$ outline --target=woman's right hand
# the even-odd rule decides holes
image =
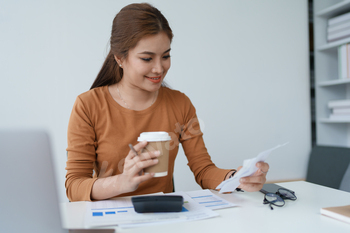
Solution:
[[[159,151],[148,152],[140,153],[144,147],[148,144],[146,140],[135,145],[134,148],[138,153],[140,155],[135,155],[134,151],[129,151],[129,152],[125,159],[122,174],[97,179],[93,185],[91,195],[91,200],[102,200],[110,198],[125,193],[134,191],[138,188],[139,184],[153,177],[155,173],[142,174],[143,169],[158,163],[158,159],[155,159],[161,155]]]
[[[153,177],[155,173],[142,174],[143,169],[158,163],[158,159],[155,159],[160,156],[160,151],[146,152],[140,153],[145,146],[147,145],[147,141],[142,141],[134,146],[134,148],[138,154],[137,156],[131,149],[125,159],[123,171],[120,176],[119,183],[120,187],[123,192],[130,192],[134,191],[138,188],[139,184]]]

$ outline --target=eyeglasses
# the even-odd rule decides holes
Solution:
[[[273,209],[272,205],[274,205],[280,207],[284,206],[285,205],[285,201],[283,200],[290,200],[295,201],[297,198],[294,192],[290,190],[282,188],[281,188],[275,193],[266,193],[264,199],[263,204],[269,204],[269,205],[272,211]]]

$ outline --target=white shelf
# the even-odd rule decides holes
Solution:
[[[337,47],[343,44],[350,43],[350,37],[343,39],[333,42],[320,46],[316,49],[319,51],[324,51],[333,49],[337,49]]]
[[[350,79],[338,79],[334,80],[324,81],[318,83],[318,86],[323,87],[331,86],[335,85],[348,84],[350,83]]]
[[[350,10],[350,0],[345,0],[341,2],[333,5],[316,13],[316,16],[329,18],[346,12],[346,11]],[[315,0],[317,1],[319,0]]]
[[[350,123],[350,119],[348,120],[335,120],[326,118],[322,118],[318,120],[320,121],[318,122],[323,123]]]

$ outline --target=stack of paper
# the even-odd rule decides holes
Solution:
[[[215,217],[220,215],[212,210],[230,207],[237,206],[217,196],[208,190],[200,190],[186,193],[184,192],[177,192],[163,195],[181,195],[184,199],[183,209],[181,212],[165,213],[144,213],[140,214],[135,212],[130,197],[124,197],[113,200],[109,200],[92,202],[87,202],[85,221],[85,225],[87,228],[91,227],[117,225],[123,228],[138,227],[146,225],[162,224],[172,222],[190,221]]]

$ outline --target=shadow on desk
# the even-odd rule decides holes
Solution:
[[[310,154],[307,174],[306,181],[341,190],[350,192],[350,148],[341,147],[319,146],[314,146]]]

